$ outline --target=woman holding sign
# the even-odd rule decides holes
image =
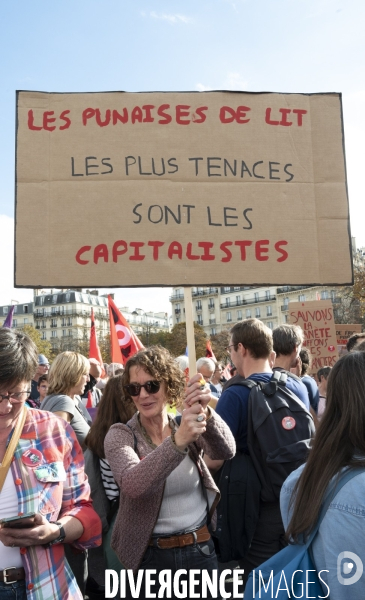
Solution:
[[[116,481],[120,488],[120,506],[112,537],[112,546],[124,566],[135,572],[139,569],[171,570],[172,576],[177,569],[205,569],[210,573],[218,567],[213,543],[209,529],[215,525],[215,508],[219,498],[218,490],[202,458],[204,451],[213,459],[222,460],[232,458],[235,452],[235,443],[229,428],[208,405],[211,396],[209,388],[198,374],[189,381],[185,392],[185,378],[178,365],[166,350],[160,347],[151,347],[138,353],[128,360],[123,376],[124,390],[127,399],[135,404],[138,412],[127,424],[117,424],[112,426],[105,439],[105,453]],[[166,409],[181,404],[184,399],[184,409],[181,419],[173,419]],[[159,591],[159,583],[154,590]]]

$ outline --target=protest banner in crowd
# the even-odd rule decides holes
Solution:
[[[87,287],[231,284],[348,284],[352,282],[352,273],[341,104],[340,94],[287,94],[232,92],[144,93],[69,93],[17,92],[16,223],[15,286]],[[37,237],[37,244],[29,244],[29,232],[37,229],[41,222],[44,234]]]
[[[292,324],[299,325],[303,330],[305,338],[304,346],[309,350],[311,362],[310,365],[310,373],[315,373],[321,368],[325,366],[333,367],[338,358],[336,331],[332,302],[329,300],[322,300],[320,301],[294,302],[289,304],[288,321]]]
[[[349,338],[355,333],[361,333],[362,328],[361,324],[335,324],[336,331],[337,343],[340,346],[346,346]]]

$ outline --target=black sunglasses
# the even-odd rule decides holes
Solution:
[[[152,394],[156,393],[159,391],[160,387],[160,382],[158,381],[148,381],[144,384],[129,384],[124,386],[125,391],[132,397],[141,395],[140,394],[141,388],[145,389],[147,393]]]

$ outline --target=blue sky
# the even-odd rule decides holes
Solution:
[[[364,32],[365,2],[361,0],[248,0],[173,1],[72,0],[18,0],[1,4],[0,12],[1,85],[0,105],[0,218],[2,266],[12,250],[12,220],[14,208],[15,89],[65,92],[124,90],[129,91],[231,89],[236,90],[290,92],[343,92],[346,151],[352,231],[359,245],[365,245],[363,172],[365,128],[365,39]],[[149,301],[144,290],[125,291],[118,294],[118,304],[155,310],[168,310],[168,290],[148,292]],[[10,302],[10,298],[29,299],[30,292],[12,289],[12,268],[3,268],[0,303]],[[35,243],[41,229],[29,232],[30,243]]]

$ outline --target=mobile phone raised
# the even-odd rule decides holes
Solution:
[[[30,512],[23,515],[11,517],[0,519],[0,523],[3,527],[16,528],[28,528],[34,526],[34,518],[36,513]]]

